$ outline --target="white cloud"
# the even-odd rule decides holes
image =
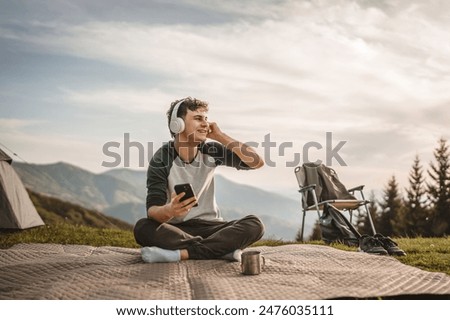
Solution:
[[[171,101],[174,99],[172,95],[163,92],[157,89],[137,89],[126,87],[116,87],[114,88],[97,88],[94,90],[84,91],[69,89],[61,89],[65,100],[70,103],[73,103],[81,107],[106,109],[111,110],[111,108],[121,109],[128,112],[135,113],[148,113],[161,112],[163,106],[169,106]]]
[[[83,107],[114,108],[133,113],[158,112],[172,100],[189,95],[208,100],[211,105],[210,115],[223,129],[245,140],[261,141],[269,131],[278,142],[289,141],[300,146],[309,141],[322,141],[325,132],[332,131],[342,139],[349,140],[344,152],[362,169],[365,163],[373,168],[373,177],[379,177],[395,158],[404,161],[416,150],[431,150],[438,137],[449,134],[447,105],[450,101],[450,42],[450,21],[445,13],[450,10],[449,4],[437,1],[422,2],[398,1],[394,3],[366,5],[361,1],[264,1],[239,2],[235,1],[185,1],[191,6],[235,16],[228,23],[206,24],[152,24],[115,21],[94,21],[76,24],[51,21],[31,23],[32,32],[16,31],[3,28],[0,34],[10,39],[20,39],[42,53],[61,54],[136,70],[158,80],[153,88],[133,88],[127,85],[114,87],[95,87],[90,90],[73,88],[65,83],[63,91],[68,103]],[[284,169],[283,177],[289,179],[291,169]],[[265,170],[261,177],[272,174],[273,170]],[[283,178],[276,182],[283,185]]]
[[[54,163],[59,161],[63,161],[77,165],[86,168],[93,168],[92,163],[98,161],[100,151],[96,142],[91,140],[89,141],[83,140],[75,135],[57,135],[49,133],[41,133],[37,134],[29,131],[29,127],[37,124],[42,125],[48,125],[48,123],[33,120],[11,119],[0,119],[0,130],[1,142],[18,155],[19,159],[32,163]]]
[[[431,65],[444,65],[448,58],[448,45],[438,47],[435,39],[442,39],[447,33],[437,26],[416,24],[423,19],[419,11],[407,11],[393,18],[374,8],[363,8],[352,2],[342,2],[334,6],[315,2],[311,5],[286,3],[292,11],[277,13],[286,15],[273,20],[269,14],[264,19],[251,23],[244,21],[216,26],[162,25],[154,26],[116,22],[108,23],[89,23],[75,26],[65,25],[44,24],[44,30],[54,30],[46,34],[30,36],[28,40],[54,51],[63,53],[168,75],[180,87],[187,85],[189,89],[206,90],[219,96],[224,87],[241,92],[258,86],[258,82],[274,86],[280,85],[295,91],[302,91],[324,97],[336,104],[348,103],[355,91],[377,94],[379,88],[383,88],[383,99],[394,102],[401,102],[402,96],[429,97],[429,85],[425,76],[439,76],[439,70],[427,68],[423,63],[424,59]],[[250,95],[253,99],[264,101],[267,95],[272,101],[277,97],[276,93],[263,92],[261,97]],[[440,86],[439,93],[448,97],[444,88]],[[33,26],[43,28],[42,23]],[[373,86],[366,85],[372,82]]]
[[[13,118],[0,118],[0,132],[4,134],[7,132],[15,132],[27,127],[32,126],[38,124],[44,124],[45,122],[46,121],[38,120],[21,119]]]

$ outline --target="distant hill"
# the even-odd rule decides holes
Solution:
[[[60,223],[67,223],[77,225],[82,225],[99,228],[117,229],[124,230],[132,230],[132,225],[120,220],[105,215],[97,211],[87,209],[78,205],[63,201],[59,199],[50,197],[28,190],[27,190],[33,203],[44,222],[48,225]]]
[[[101,174],[95,174],[70,164],[60,162],[54,164],[44,165],[26,164],[17,162],[12,164],[21,177],[26,187],[34,191],[103,212],[109,216],[134,224],[137,220],[145,216],[146,172],[127,169],[113,169]],[[265,237],[287,240],[294,240],[300,225],[301,217],[300,212],[300,203],[289,198],[253,187],[232,182],[220,175],[216,175],[216,195],[218,204],[226,220],[236,219],[248,214],[255,214],[262,219],[266,227]],[[305,234],[311,233],[316,217],[313,213],[307,216]]]
[[[300,204],[292,199],[251,186],[235,183],[227,179],[220,175],[216,175],[216,195],[218,204],[222,211],[223,216],[229,219],[235,219],[247,214],[255,214],[261,218],[265,225],[266,229],[265,236],[287,240],[294,240],[300,226],[301,216],[299,212],[300,208]]]
[[[34,191],[74,203],[82,205],[88,208],[94,208],[98,210],[103,210],[108,207],[127,202],[141,202],[142,198],[145,194],[145,190],[135,187],[124,180],[118,179],[106,174],[94,174],[88,171],[67,163],[60,162],[53,164],[46,165],[24,164],[26,163],[13,162],[13,167],[20,176],[26,187]]]

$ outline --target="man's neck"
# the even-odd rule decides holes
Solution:
[[[174,147],[179,156],[184,162],[188,163],[192,162],[197,154],[198,150],[198,147],[199,143],[195,142],[180,142],[178,138],[177,137],[174,141]]]

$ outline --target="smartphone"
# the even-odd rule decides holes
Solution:
[[[191,184],[187,183],[185,184],[179,184],[174,186],[175,191],[177,195],[183,192],[185,192],[185,194],[180,200],[180,202],[190,198],[195,197],[194,191],[193,190]],[[194,206],[194,207],[198,206],[198,204],[197,202]]]

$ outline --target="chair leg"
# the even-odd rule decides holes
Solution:
[[[320,220],[320,212],[319,208],[316,194],[314,190],[311,190],[313,197],[314,202],[316,210],[317,210],[318,217]]]
[[[317,210],[318,217],[320,220],[320,210],[318,204],[317,197],[314,190],[310,189],[312,190],[309,190],[312,194],[315,205],[316,210]],[[305,209],[301,210],[303,211],[302,223],[300,237],[300,241],[303,242],[304,232],[304,226],[305,222],[306,210]],[[304,194],[302,194],[302,196],[307,196]]]
[[[369,222],[374,236],[376,234],[376,230],[371,216],[366,202],[364,205],[366,212],[367,216],[368,214]],[[365,202],[365,198],[363,193],[361,189],[360,191],[363,202],[364,200]]]
[[[302,224],[301,228],[300,241],[303,242],[304,232],[304,228],[305,220],[306,212],[304,209],[303,211]]]

